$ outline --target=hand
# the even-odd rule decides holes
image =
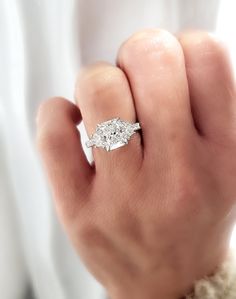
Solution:
[[[192,289],[194,281],[212,273],[225,257],[235,217],[236,175],[236,108],[235,87],[227,52],[222,43],[206,33],[192,32],[180,35],[178,39],[163,30],[147,30],[136,34],[122,45],[117,58],[118,66],[113,66],[107,63],[98,63],[83,70],[79,76],[75,92],[77,106],[59,97],[45,102],[40,107],[38,117],[38,143],[46,168],[52,188],[59,217],[78,252],[91,272],[106,288],[112,299],[169,299],[180,298]],[[84,155],[76,126],[83,118],[88,135],[94,132],[96,124],[116,117],[132,122],[139,121],[143,130],[133,135],[128,145],[110,152],[97,148],[93,149],[95,163],[90,166]]]

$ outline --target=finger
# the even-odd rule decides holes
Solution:
[[[68,214],[70,218],[77,210],[78,206],[81,206],[86,203],[86,198],[93,175],[93,171],[86,158],[80,143],[80,135],[78,130],[75,125],[82,120],[79,110],[75,105],[64,99],[59,98],[55,98],[46,101],[41,104],[38,114],[37,121],[37,143],[44,162],[49,179],[59,211],[64,214]]]
[[[191,100],[192,109],[194,114],[195,122],[201,134],[212,139],[225,142],[225,137],[236,136],[232,133],[232,129],[235,128],[235,86],[229,56],[225,47],[222,43],[210,34],[203,32],[187,32],[180,35],[179,39],[183,49],[185,57],[187,74],[188,78]]]
[[[102,122],[118,117],[123,120],[133,123],[136,122],[136,115],[132,97],[127,80],[124,74],[120,69],[109,64],[101,62],[86,68],[81,72],[78,78],[76,88],[75,95],[78,105],[80,108],[86,129],[89,136],[96,131],[96,125]],[[142,152],[140,141],[140,135],[136,133],[131,138],[128,145],[115,149],[108,153],[102,148],[94,148],[93,151],[95,162],[96,170],[106,170],[114,172],[114,167],[121,168],[127,171],[127,163],[129,163],[129,168],[138,167],[140,160],[141,162]]]
[[[157,150],[167,151],[170,147],[169,141],[181,142],[185,136],[191,134],[194,128],[191,114],[190,103],[188,95],[188,87],[185,69],[184,58],[180,44],[176,38],[166,31],[154,29],[140,32],[135,34],[127,41],[121,47],[117,58],[118,64],[125,72],[128,77],[134,97],[138,119],[141,121],[143,128],[144,150],[151,153],[150,157],[152,159]]]

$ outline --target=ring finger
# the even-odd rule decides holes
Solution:
[[[86,130],[89,136],[95,132],[97,124],[118,117],[123,120],[133,123],[136,122],[136,116],[134,104],[128,82],[126,77],[122,70],[107,63],[101,62],[85,68],[80,74],[77,80],[75,95],[77,103],[81,111]],[[102,168],[104,169],[108,169],[113,172],[115,167],[123,168],[127,172],[127,162],[131,168],[139,167],[142,157],[142,151],[140,134],[134,134],[129,141],[129,144],[108,152],[101,148],[93,148],[93,154],[97,171]]]

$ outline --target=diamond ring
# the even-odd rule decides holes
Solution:
[[[115,118],[101,123],[96,126],[96,130],[94,134],[92,134],[86,144],[87,147],[100,147],[108,151],[110,151],[125,145],[129,143],[128,142],[133,134],[135,134],[137,130],[141,129],[141,127],[139,123],[135,123],[133,124],[126,121],[122,120],[119,118]]]

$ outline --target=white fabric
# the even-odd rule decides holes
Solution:
[[[77,72],[83,65],[99,60],[114,62],[117,50],[122,41],[134,32],[142,28],[159,27],[167,29],[174,33],[189,27],[213,31],[217,28],[218,32],[232,43],[232,49],[236,48],[231,37],[235,35],[235,2],[231,0],[223,0],[219,6],[219,0],[148,0],[34,0],[0,0],[0,7],[0,297],[4,299],[24,299],[27,286],[32,285],[36,298],[43,299],[104,299],[103,289],[86,271],[75,253],[57,221],[46,181],[41,168],[34,142],[36,109],[42,100],[51,96],[58,95],[73,99],[74,80]]]
[[[194,288],[192,294],[186,296],[186,299],[236,299],[236,258],[235,251],[231,251],[225,260],[222,265],[220,265],[213,275],[209,277],[205,277],[201,279],[195,283]]]

